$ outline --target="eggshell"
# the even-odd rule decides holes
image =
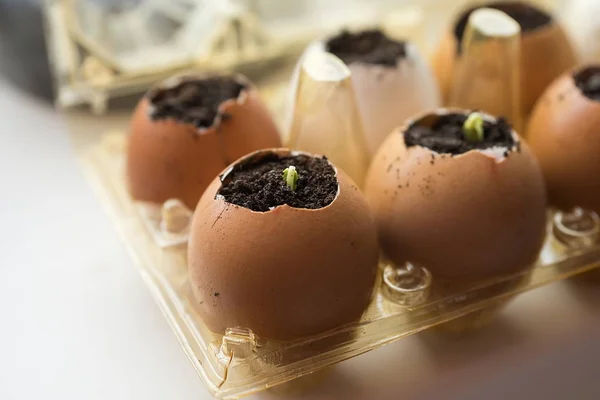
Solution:
[[[532,115],[528,131],[528,141],[542,168],[546,182],[550,203],[554,206],[567,211],[577,206],[600,213],[600,102],[589,99],[576,87],[572,71],[563,75],[550,86],[538,103]]]
[[[396,68],[388,68],[380,66],[360,63],[352,63],[349,67],[351,71],[357,100],[365,129],[367,144],[370,152],[373,156],[391,130],[402,124],[409,118],[440,106],[440,98],[439,91],[431,70],[418,53],[416,49],[412,44],[407,44],[407,57],[399,62]]]
[[[368,149],[372,157],[389,132],[409,118],[439,106],[441,101],[438,86],[431,69],[421,56],[415,46],[407,42],[406,47],[407,56],[398,62],[396,68],[357,62],[352,63],[348,66],[351,72],[352,81],[365,132]],[[327,39],[314,42],[308,47],[303,58],[301,58],[299,65],[310,51],[326,51],[325,46]],[[292,81],[292,89],[297,80],[296,76]]]
[[[134,112],[131,123],[127,157],[127,177],[131,196],[136,200],[161,204],[172,197],[182,200],[190,209],[194,209],[200,197],[213,178],[233,160],[258,149],[281,146],[281,140],[276,126],[253,86],[247,82],[248,90],[243,90],[238,98],[225,101],[219,107],[221,112],[231,116],[225,120],[216,119],[211,128],[199,129],[192,124],[183,123],[173,119],[151,120],[150,115],[151,105],[147,95],[140,101]],[[162,84],[173,85],[172,80]]]
[[[398,264],[409,260],[431,270],[434,280],[478,279],[508,273],[526,268],[535,261],[541,248],[545,233],[546,205],[545,190],[540,168],[526,145],[521,141],[520,151],[514,150],[505,158],[501,149],[499,154],[474,150],[456,156],[436,153],[427,148],[419,146],[405,147],[404,132],[410,127],[410,122],[390,134],[374,158],[368,174],[365,194],[375,215],[382,250],[389,259]],[[449,110],[439,110],[418,120],[432,120]],[[516,141],[520,141],[517,134],[513,132]]]
[[[378,250],[375,225],[364,197],[351,180],[341,170],[336,169],[339,186],[337,197],[326,207],[314,210],[279,206],[267,212],[255,212],[243,207],[228,203],[217,193],[221,186],[220,178],[214,179],[198,204],[192,223],[188,254],[190,279],[198,311],[209,328],[215,332],[222,332],[229,327],[241,326],[249,328],[261,337],[278,340],[289,340],[325,331],[359,319],[371,299],[378,262]],[[258,152],[236,161],[240,163],[265,152]],[[274,149],[279,155],[290,155],[290,150]]]
[[[546,88],[557,76],[576,65],[577,59],[574,51],[565,33],[559,23],[554,20],[548,24],[535,30],[522,33],[521,48],[521,106],[523,115],[529,115],[536,101]],[[454,29],[462,14],[455,21],[449,32],[445,34],[431,61],[436,76],[444,99],[448,101],[450,93],[456,59],[458,55],[458,42],[454,33]],[[493,2],[485,5],[494,8],[504,10],[508,7],[512,7],[520,2]]]

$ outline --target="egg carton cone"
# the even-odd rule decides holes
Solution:
[[[522,132],[521,97],[520,87],[521,81],[520,71],[521,49],[521,31],[518,23],[506,14],[495,9],[481,8],[471,14],[461,43],[462,55],[457,61],[454,70],[449,99],[449,105],[453,107],[481,110],[488,112],[494,115],[501,115],[508,119],[517,132]]]
[[[558,12],[562,10],[565,5],[569,1],[563,0],[523,0],[523,2],[550,12]],[[462,0],[462,5],[467,7],[480,6],[496,2],[497,3],[502,1],[486,0]]]
[[[510,116],[517,127],[524,125],[536,102],[550,83],[564,72],[577,65],[578,60],[559,17],[560,8],[556,6],[549,11],[545,8],[533,7],[525,2],[484,2],[478,1],[470,3],[468,7],[454,13],[431,57],[431,63],[439,84],[445,104],[451,104],[451,91],[460,92],[461,103],[469,107],[483,107],[492,112],[500,112]],[[472,12],[482,5],[486,8],[500,10],[521,24],[520,43],[505,37],[501,31],[495,33],[490,31],[491,25],[487,24],[480,30],[469,21]],[[483,93],[476,94],[475,87],[481,80],[487,80],[500,89],[486,91],[493,94],[498,90],[501,95],[495,99]],[[511,64],[518,60],[520,67],[520,83],[517,89],[511,81],[516,81],[517,76],[510,76],[513,68]],[[473,74],[470,78],[468,72],[461,78],[456,76],[457,69],[464,69],[464,63],[470,63]],[[520,113],[513,111],[515,88],[520,91]],[[461,44],[467,39],[467,53],[477,51],[477,55],[464,57]],[[483,47],[480,33],[484,31],[489,38]],[[474,32],[478,32],[475,42],[468,38]],[[525,15],[538,15],[532,19],[522,17]],[[519,56],[514,54],[518,45],[520,47]],[[496,28],[512,24],[495,24]],[[470,100],[466,101],[468,91],[470,91]],[[506,83],[502,89],[502,80]]]
[[[387,135],[408,118],[441,105],[440,94],[432,72],[417,48],[412,42],[406,39],[400,39],[404,47],[404,55],[398,58],[393,66],[357,61],[347,65],[330,52],[327,46],[329,41],[339,36],[340,31],[316,40],[309,44],[297,63],[290,80],[286,102],[284,133],[291,148],[302,148],[303,136],[310,135],[310,128],[301,133],[297,131],[303,122],[318,118],[316,114],[328,111],[327,115],[319,117],[322,121],[334,121],[343,119],[348,115],[354,116],[353,122],[342,125],[328,133],[319,136],[325,139],[319,144],[310,146],[310,151],[333,154],[330,148],[335,147],[335,153],[352,152],[351,144],[343,147],[340,135],[356,135],[364,137],[345,141],[351,143],[365,141],[366,156],[369,160],[375,153]],[[345,107],[337,106],[334,102],[326,103],[327,107],[315,107],[310,111],[301,106],[300,102],[311,102],[305,98],[307,85],[314,91],[319,90],[319,81],[324,92],[329,84],[326,79],[311,78],[311,70],[314,75],[322,71],[331,71],[331,65],[343,64],[351,88],[348,93]],[[400,36],[397,32],[409,31],[413,26],[413,17],[409,18],[408,22],[394,17],[389,20],[387,25],[378,25],[345,30],[351,36],[344,40],[365,40],[353,39],[351,35],[359,35],[365,31],[378,30],[390,40],[394,40],[388,31],[396,32],[394,38]],[[339,62],[317,63],[316,59],[337,59]],[[349,130],[361,131],[356,134],[343,133]],[[326,97],[316,96],[323,102]],[[389,112],[390,108],[394,108],[394,112]],[[338,141],[336,146],[331,143]]]
[[[329,53],[323,52],[313,52],[304,59],[299,75],[293,120],[287,147],[317,154],[323,154],[350,175],[356,184],[362,189],[370,158],[368,152],[362,123],[351,78],[351,72],[341,60]]]

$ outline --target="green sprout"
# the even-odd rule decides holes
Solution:
[[[483,127],[484,121],[482,114],[477,112],[473,112],[467,118],[463,125],[463,131],[466,139],[470,142],[481,142],[484,138],[484,131]]]
[[[283,178],[285,181],[287,186],[293,191],[297,190],[296,189],[299,176],[298,171],[297,173],[296,167],[292,166],[287,167],[283,172]]]

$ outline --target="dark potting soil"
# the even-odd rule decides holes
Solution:
[[[366,30],[361,32],[353,33],[347,31],[343,31],[336,36],[328,40],[326,44],[326,50],[335,55],[348,65],[354,62],[361,62],[369,64],[381,65],[389,67],[395,67],[398,60],[406,57],[406,43],[392,40],[386,36],[379,30]]]
[[[334,170],[325,157],[321,158],[310,157],[302,155],[281,157],[273,153],[257,160],[242,164],[238,164],[234,170],[223,179],[223,184],[218,193],[224,197],[226,201],[252,210],[264,212],[274,207],[286,204],[296,208],[317,209],[322,208],[332,203],[336,196],[338,189],[338,181]],[[295,192],[290,189],[283,178],[283,171],[289,166],[295,166],[299,176]]]
[[[498,2],[493,2],[473,8],[469,9],[461,14],[455,24],[454,34],[458,41],[458,51],[461,52],[461,42],[471,13],[480,8],[485,7],[496,9],[505,12],[519,24],[523,33],[533,31],[542,27],[552,22],[552,16],[542,10],[519,1],[502,1]]]
[[[590,99],[596,101],[600,101],[600,66],[594,66],[585,68],[578,72],[574,74],[573,78],[576,86],[580,89],[583,94]]]
[[[512,129],[505,119],[499,118],[495,124],[484,120],[484,137],[482,141],[478,142],[470,142],[465,137],[463,129],[463,125],[468,116],[461,114],[447,114],[439,117],[432,126],[425,126],[421,125],[417,122],[410,126],[404,135],[405,143],[407,147],[416,146],[416,145],[424,147],[441,154],[459,155],[475,149],[481,150],[496,147],[504,147],[509,151],[515,146],[515,142],[511,133]]]
[[[193,124],[198,128],[207,128],[211,126],[218,114],[218,108],[220,104],[229,99],[237,99],[241,92],[247,87],[232,77],[226,76],[221,76],[202,79],[188,79],[173,87],[164,89],[159,88],[152,91],[148,94],[149,101],[154,107],[150,116],[154,120],[171,118],[181,122]]]

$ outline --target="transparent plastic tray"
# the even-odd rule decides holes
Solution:
[[[140,205],[132,201],[127,192],[124,178],[125,138],[123,134],[106,135],[97,143],[78,152],[85,172],[114,221],[154,298],[171,326],[183,349],[209,391],[218,398],[235,399],[283,383],[371,350],[398,339],[435,326],[456,330],[468,329],[481,323],[493,316],[496,310],[517,294],[587,271],[600,266],[600,246],[595,244],[598,236],[598,221],[594,219],[585,236],[555,223],[561,219],[555,213],[549,218],[548,237],[538,262],[532,270],[476,284],[468,283],[441,290],[426,270],[413,266],[398,268],[382,264],[372,302],[360,321],[314,337],[287,343],[264,341],[243,327],[231,327],[224,336],[210,332],[194,309],[191,301],[186,268],[185,230],[180,232],[182,240],[166,244],[157,239],[155,231],[165,224],[147,223],[148,214],[138,212]]]

